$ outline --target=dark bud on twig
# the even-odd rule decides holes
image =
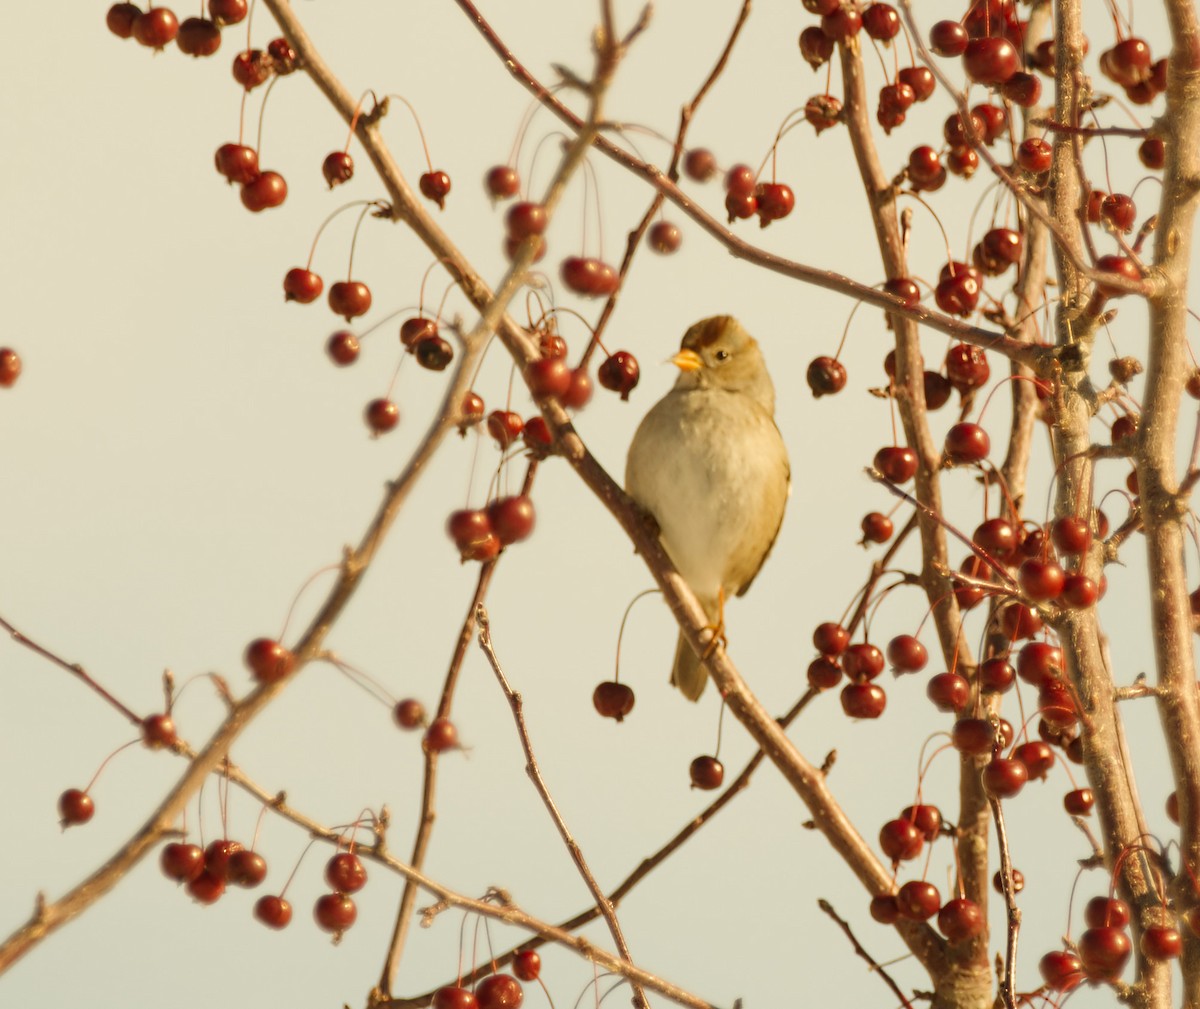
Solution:
[[[1113,359],[1109,363],[1109,372],[1114,380],[1124,385],[1144,370],[1141,362],[1131,356],[1127,356]]]

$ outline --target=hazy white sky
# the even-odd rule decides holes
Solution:
[[[280,81],[267,107],[261,165],[286,175],[290,196],[282,208],[251,216],[211,166],[214,148],[237,137],[239,97],[228,68],[245,35],[231,28],[213,60],[157,55],[108,34],[102,4],[74,5],[49,34],[41,6],[14,5],[0,47],[9,78],[0,98],[8,138],[0,157],[0,260],[9,319],[0,342],[20,350],[26,374],[0,397],[0,614],[147,714],[162,704],[160,677],[220,673],[238,695],[250,687],[239,657],[247,640],[279,630],[296,590],[358,538],[438,401],[445,379],[406,364],[396,384],[402,424],[381,440],[368,439],[361,408],[387,389],[400,354],[393,322],[373,333],[354,368],[334,369],[321,348],[338,321],[324,305],[284,305],[280,279],[304,260],[318,224],[342,202],[382,195],[367,169],[332,195],[319,174],[322,157],[345,143],[345,128],[302,74]],[[712,313],[735,313],[761,341],[779,392],[778,421],[791,453],[794,490],[777,548],[750,594],[729,607],[730,653],[771,710],[782,712],[803,689],[813,625],[840,616],[870,564],[856,542],[861,514],[892,505],[861,473],[892,433],[886,404],[865,391],[882,383],[887,336],[877,312],[856,314],[846,351],[848,390],[816,404],[802,381],[808,359],[835,351],[851,306],[842,299],[739,264],[668,209],[685,233],[682,251],[669,259],[643,252],[607,338],[639,356],[644,379],[628,404],[600,390],[577,426],[599,459],[618,476],[635,424],[674,379],[665,361],[689,324]],[[666,685],[675,633],[664,607],[650,599],[633,611],[621,671],[638,692],[635,712],[619,727],[594,715],[590,692],[610,672],[621,611],[650,580],[611,519],[561,463],[548,462],[537,477],[537,533],[503,558],[489,602],[496,646],[518,691],[547,780],[603,886],[611,888],[708,801],[687,787],[688,762],[715,745],[717,699],[690,706]],[[271,869],[262,889],[198,908],[148,860],[114,892],[0,978],[0,1003],[51,1005],[80,990],[92,1006],[360,1005],[378,975],[401,883],[372,867],[356,925],[336,948],[310,922],[326,851],[309,853],[288,892],[296,917],[288,931],[271,934],[250,917],[254,897],[281,887],[307,842],[293,826],[267,816],[258,844]],[[891,1006],[891,998],[815,905],[828,897],[881,961],[904,953],[894,934],[868,920],[866,895],[803,822],[808,815],[768,766],[750,790],[626,900],[621,916],[637,961],[719,1005],[799,1002]],[[114,758],[95,788],[96,819],[63,835],[56,822],[58,792],[85,785],[105,755],[130,737],[127,724],[62,671],[7,643],[0,646],[0,759],[7,770],[0,850],[0,934],[26,919],[38,891],[58,897],[129,837],[182,769],[177,758],[133,748]],[[527,101],[453,4],[390,4],[297,2],[318,46],[352,91],[400,92],[420,110],[436,166],[453,176],[443,224],[489,279],[502,276],[502,220],[482,191],[483,171],[506,158]],[[486,664],[472,647],[454,713],[468,751],[444,760],[430,874],[467,894],[502,885],[528,911],[555,922],[587,905],[587,896],[528,782],[508,710]],[[471,438],[444,446],[329,645],[399,695],[434,701],[475,580],[441,530],[450,510],[482,502],[497,453]],[[395,852],[408,851],[420,794],[419,739],[394,729],[387,711],[328,667],[312,666],[239,741],[232,757],[262,784],[328,824],[388,805]],[[879,723],[848,723],[833,695],[821,698],[791,733],[814,762],[838,748],[832,785],[867,837],[912,800],[921,740],[947,726],[914,677],[889,687],[889,710]],[[692,127],[724,164],[760,161],[783,117],[824,85],[797,56],[795,36],[812,20],[796,3],[758,4],[728,71]],[[845,134],[802,129],[783,141],[777,171],[797,192],[797,211],[765,232],[743,223],[738,231],[769,249],[873,283],[882,279]],[[617,78],[609,114],[667,132],[721,47],[738,5],[663,3]],[[1059,767],[1013,802],[1014,858],[1028,880],[1020,978],[1033,988],[1037,959],[1064,931],[1075,860],[1089,851],[1060,809],[1067,779]],[[585,72],[595,5],[483,4],[503,36],[544,80],[558,62]],[[354,265],[376,296],[367,324],[414,303],[430,257],[403,228],[366,221]],[[1121,681],[1149,668],[1139,546],[1132,543],[1103,608]],[[460,920],[450,914],[412,936],[397,993],[418,992],[455,974]],[[649,194],[599,158],[605,256],[615,261]],[[1142,793],[1158,830],[1169,785],[1148,704],[1127,711]],[[207,679],[190,685],[174,711],[181,735],[201,743],[223,712]],[[577,184],[551,229],[551,263],[597,238]],[[953,180],[933,200],[961,259],[968,217],[985,186]],[[918,109],[882,148],[896,171],[916,143],[939,144],[944,109]],[[591,974],[572,957],[546,953],[543,974],[559,1007],[571,1005]],[[875,617],[873,641],[916,628],[924,608],[910,589],[893,594]],[[353,214],[327,228],[314,267],[331,283],[344,271]],[[397,107],[384,132],[413,181],[424,167],[413,125]],[[926,796],[955,815],[955,759],[942,755],[926,782]],[[928,277],[945,257],[934,225],[918,210],[914,257]],[[476,385],[491,410],[507,397],[508,367],[494,348]],[[981,512],[969,473],[947,475],[949,499],[967,529]],[[229,800],[229,833],[248,841],[259,810],[236,791]],[[753,750],[730,718],[720,752],[732,777]],[[1133,306],[1115,332],[1122,353],[1145,353]],[[928,876],[946,892],[954,858],[943,841],[935,849]],[[556,126],[544,112],[534,118],[520,165]],[[329,583],[325,574],[300,599],[292,637]],[[216,787],[203,795],[204,837],[220,831]],[[667,145],[639,134],[638,149],[665,165]],[[1034,481],[1028,514],[1044,515],[1045,477]],[[1113,143],[1114,179],[1139,178]],[[555,147],[542,145],[535,180],[544,185]],[[256,45],[275,37],[264,9],[257,14]],[[584,330],[568,317],[562,330],[577,354]],[[907,961],[893,968],[903,986],[923,984]],[[253,142],[261,91],[247,105],[247,137]],[[939,361],[947,341],[927,334],[926,358]],[[1108,1004],[1104,991],[1075,995],[1075,1006]],[[722,192],[712,184],[696,197],[716,212]],[[1125,470],[1108,463],[1101,486],[1119,486]],[[445,280],[435,271],[425,298],[436,305]],[[998,395],[988,411],[1001,431],[1005,400]],[[1079,891],[1089,896],[1107,885],[1093,873]],[[453,292],[445,312],[473,316]],[[595,305],[563,301],[593,318]]]

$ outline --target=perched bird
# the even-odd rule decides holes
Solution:
[[[628,453],[625,482],[627,492],[656,519],[665,550],[702,605],[714,629],[714,641],[722,636],[724,598],[745,593],[765,560],[780,528],[791,483],[787,451],[774,420],[775,392],[758,344],[735,318],[720,315],[695,324],[684,335],[679,353],[671,360],[681,371],[673,389],[648,412],[636,431]],[[690,700],[699,699],[708,677],[704,666],[681,633],[670,679]]]

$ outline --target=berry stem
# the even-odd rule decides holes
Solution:
[[[619,672],[621,645],[627,621],[633,606],[644,597],[653,594],[660,594],[661,590],[657,588],[644,590],[635,596],[626,607],[620,624],[616,649],[616,654],[614,666],[614,682],[619,682]]]
[[[141,741],[139,737],[123,744],[109,754],[97,769],[91,779],[83,790],[86,795],[90,793],[100,775],[108,764],[117,754]]]
[[[428,147],[422,125],[415,109],[409,101],[399,94],[388,94],[385,98],[394,98],[400,101],[407,107],[411,114],[416,125],[422,146],[428,170],[432,173],[433,169]]]
[[[340,569],[340,565],[333,564],[322,567],[309,576],[294,596],[277,639],[282,642],[286,634],[289,624],[301,595],[319,577],[323,574]]]

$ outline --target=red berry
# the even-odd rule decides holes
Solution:
[[[1178,930],[1168,926],[1150,926],[1143,931],[1140,941],[1140,947],[1143,954],[1150,960],[1162,960],[1178,958],[1182,950],[1182,940]]]
[[[925,101],[932,96],[936,87],[936,78],[929,68],[922,66],[914,66],[901,69],[896,76],[899,81],[908,85],[913,91],[915,100],[919,102]]]
[[[958,21],[942,20],[933,24],[930,30],[930,48],[936,55],[944,57],[952,57],[961,56],[966,50],[969,40],[966,29]]]
[[[1016,154],[1016,163],[1027,172],[1034,174],[1038,174],[1048,171],[1051,165],[1053,152],[1051,146],[1045,141],[1040,138],[1027,138],[1018,146]]]
[[[240,193],[242,203],[249,210],[255,213],[279,206],[286,200],[288,190],[286,182],[281,175],[273,171],[264,171],[249,182],[243,184]]]
[[[849,633],[841,625],[831,622],[826,622],[818,625],[813,634],[813,644],[824,655],[834,656],[839,655],[844,651],[849,643]]]
[[[1161,170],[1165,164],[1165,146],[1163,140],[1156,137],[1151,137],[1144,140],[1138,148],[1138,156],[1144,166],[1151,170]]]
[[[601,716],[611,718],[620,723],[632,711],[635,701],[634,691],[628,685],[615,681],[603,681],[597,685],[593,693],[593,704],[596,710]]]
[[[941,831],[942,823],[942,817],[937,807],[925,804],[906,807],[901,813],[901,818],[909,820],[921,831],[926,841],[933,842]]]
[[[1138,281],[1142,279],[1139,270],[1132,260],[1124,256],[1114,255],[1105,255],[1098,258],[1096,264],[1096,271],[1111,273],[1129,280]],[[1121,297],[1125,295],[1126,291],[1097,282],[1096,289],[1098,294],[1104,297]]]
[[[326,156],[322,164],[322,174],[330,189],[348,181],[354,176],[354,165],[353,158],[345,151],[334,151]]]
[[[427,370],[436,371],[442,371],[452,362],[454,355],[454,350],[450,343],[439,336],[435,336],[419,341],[415,346],[414,353],[419,365]]]
[[[433,1009],[477,1009],[478,1004],[474,994],[465,988],[451,986],[438,989],[434,994],[431,1005]]]
[[[1091,812],[1095,801],[1093,791],[1088,788],[1079,788],[1066,793],[1063,802],[1065,810],[1070,814],[1076,816],[1086,816]]]
[[[1086,930],[1081,937],[1078,946],[1080,959],[1088,979],[1093,981],[1114,980],[1120,976],[1132,952],[1132,944],[1127,934],[1118,927],[1094,927]]]
[[[490,197],[495,201],[511,198],[518,193],[520,183],[518,174],[516,170],[506,165],[499,165],[490,168],[485,177],[485,188]]]
[[[928,661],[928,650],[915,636],[903,634],[895,637],[890,641],[887,647],[887,657],[892,666],[897,672],[912,673],[918,672],[924,668]]]
[[[978,756],[990,754],[995,746],[995,730],[989,719],[980,718],[959,718],[954,724],[951,731],[951,741],[955,749],[964,754]]]
[[[535,520],[535,512],[531,499],[525,495],[514,495],[497,499],[488,506],[487,513],[492,530],[504,546],[525,540],[532,533]]]
[[[894,531],[894,526],[890,518],[878,512],[872,512],[865,515],[860,524],[863,535],[863,542],[884,543],[890,539]]]
[[[1032,740],[1016,747],[1013,752],[1013,757],[1025,766],[1030,780],[1044,780],[1047,776],[1055,761],[1055,755],[1049,744],[1042,740]]]
[[[8,388],[14,385],[22,370],[22,362],[16,351],[6,347],[0,347],[0,387]]]
[[[868,682],[847,684],[841,692],[840,699],[844,713],[851,718],[873,719],[881,716],[886,706],[886,694],[878,684]]]
[[[1090,899],[1085,907],[1084,914],[1085,924],[1090,928],[1108,927],[1125,928],[1131,920],[1131,911],[1129,905],[1119,898],[1111,898],[1100,895]]]
[[[881,924],[888,925],[894,924],[900,918],[900,912],[894,895],[887,894],[873,896],[871,900],[869,910],[872,918]]]
[[[979,668],[980,685],[983,690],[993,692],[1003,692],[1009,689],[1015,680],[1015,669],[1002,657],[993,657],[984,661]]]
[[[329,338],[326,345],[327,354],[338,366],[346,366],[353,363],[357,359],[360,349],[359,343],[356,337],[352,332],[345,330],[340,330],[333,333]]]
[[[1070,951],[1061,950],[1046,953],[1039,962],[1039,971],[1048,988],[1053,991],[1067,992],[1079,985],[1084,979],[1082,963],[1079,957]]]
[[[913,880],[902,885],[896,895],[896,902],[901,916],[914,921],[925,921],[937,913],[941,905],[940,895],[934,884],[921,880]]]
[[[160,866],[163,872],[168,878],[181,883],[189,882],[201,874],[205,868],[204,852],[198,845],[180,842],[173,842],[165,845],[160,855]]]
[[[827,656],[819,656],[809,664],[806,675],[811,686],[819,690],[831,688],[839,683],[842,677],[842,670],[835,660]]]
[[[357,911],[353,898],[341,893],[328,893],[321,896],[314,905],[314,920],[322,930],[333,933],[337,937],[354,924],[357,917]]]
[[[597,375],[600,386],[619,393],[623,401],[627,401],[630,393],[638,384],[640,377],[640,368],[636,359],[631,353],[621,350],[606,358],[599,367]]]
[[[364,420],[374,435],[384,434],[394,429],[399,423],[400,415],[398,406],[388,398],[380,397],[370,401],[364,409]]]
[[[300,268],[292,268],[285,276],[283,283],[283,288],[285,292],[285,301],[295,301],[301,304],[308,304],[316,300],[323,291],[323,281],[321,277],[311,270]]]
[[[1017,71],[1004,82],[1001,88],[1001,93],[1006,99],[1023,108],[1029,108],[1036,106],[1041,96],[1042,88],[1040,80],[1033,74],[1025,71]]]
[[[211,841],[204,851],[205,865],[205,870],[225,882],[230,882],[230,862],[234,854],[245,849],[241,843],[227,838],[222,838]]]
[[[533,950],[521,950],[514,955],[512,963],[514,973],[518,979],[528,982],[537,980],[540,973],[541,963],[539,954]]]
[[[768,226],[772,221],[784,218],[792,212],[795,204],[795,197],[791,188],[784,183],[760,183],[755,190],[756,208],[762,228]]]
[[[170,9],[163,7],[154,7],[140,14],[134,19],[132,28],[133,36],[141,45],[160,50],[176,38],[179,28],[177,18]]]
[[[947,375],[952,385],[961,392],[980,387],[986,383],[990,375],[990,369],[985,352],[980,348],[966,344],[957,344],[948,350],[945,361]]]
[[[910,860],[919,856],[924,847],[925,837],[921,830],[908,819],[901,818],[889,821],[881,828],[879,839],[880,847],[886,856],[894,862]]]
[[[847,676],[857,682],[876,679],[882,672],[886,663],[883,654],[875,645],[865,642],[848,645],[842,656],[842,666]]]
[[[988,87],[1001,85],[1012,77],[1020,68],[1020,56],[1015,46],[1004,37],[986,36],[969,40],[963,54],[963,66],[969,78]]]
[[[985,926],[985,918],[979,905],[969,899],[959,897],[949,901],[938,911],[938,927],[951,943],[957,943],[972,939],[982,934]]]
[[[1065,574],[1062,568],[1055,563],[1031,558],[1024,561],[1018,570],[1018,581],[1024,593],[1035,602],[1057,599],[1061,594],[1064,586]]]
[[[876,1],[862,11],[862,25],[868,36],[877,41],[886,42],[895,37],[900,32],[901,24],[899,14],[892,5]]]
[[[1115,231],[1127,234],[1132,230],[1136,220],[1136,207],[1132,199],[1128,195],[1115,193],[1107,196],[1101,201],[1100,215],[1102,220],[1111,225]]]
[[[207,904],[215,903],[225,891],[226,883],[222,877],[205,868],[201,873],[186,883],[186,887],[189,893],[198,903]]]
[[[259,170],[257,153],[252,147],[231,143],[225,143],[215,151],[215,163],[218,171],[231,183],[246,184],[258,176]]]
[[[832,55],[834,47],[834,42],[819,27],[810,25],[803,30],[799,39],[799,45],[802,58],[815,70],[828,62]]]
[[[667,221],[660,220],[650,227],[648,234],[648,240],[651,248],[658,253],[665,255],[670,254],[678,250],[681,244],[682,236],[679,227]]]
[[[915,475],[918,463],[916,452],[906,446],[889,446],[879,449],[874,458],[874,466],[884,477],[893,483],[900,484],[905,483]]]
[[[226,874],[228,882],[244,888],[253,888],[263,881],[267,873],[267,867],[264,857],[257,852],[243,849],[235,852],[229,858]]]
[[[152,749],[164,748],[173,746],[177,739],[174,721],[167,713],[157,713],[148,716],[142,720],[142,738],[145,745]]]
[[[523,419],[516,412],[496,410],[489,414],[487,421],[487,429],[502,450],[506,449],[515,442],[522,432],[524,424]]]
[[[995,757],[982,770],[983,787],[989,795],[1003,799],[1011,798],[1018,794],[1028,780],[1028,772],[1024,764],[1013,758]]]
[[[807,368],[806,377],[807,382],[815,398],[835,394],[845,387],[847,376],[845,366],[839,361],[834,358],[822,356],[814,359]]]
[[[289,902],[280,896],[270,895],[265,895],[256,902],[254,909],[254,916],[262,923],[273,929],[283,929],[290,923],[292,916],[292,908]]]
[[[248,0],[208,0],[208,8],[211,18],[219,25],[227,25],[239,23],[246,17],[248,10]]]
[[[929,678],[926,689],[927,696],[938,710],[949,713],[957,713],[964,710],[970,698],[970,686],[966,678],[957,673],[943,672]]]
[[[325,878],[331,888],[342,893],[353,893],[362,889],[367,879],[366,870],[358,856],[348,851],[335,853],[327,862],[325,870]]]
[[[523,991],[518,981],[512,976],[505,974],[493,974],[481,980],[476,986],[475,995],[479,1009],[519,1009],[523,1001]]]
[[[419,189],[425,197],[438,205],[440,209],[444,209],[445,199],[451,188],[451,180],[447,173],[441,170],[424,173],[419,178]]]
[[[244,655],[244,662],[256,679],[263,683],[275,682],[291,673],[295,667],[295,655],[276,640],[265,638],[259,638],[251,642],[246,648]]]
[[[718,170],[716,159],[712,152],[705,148],[694,148],[687,152],[684,159],[684,170],[688,177],[695,181],[703,183],[708,181],[716,175]]]
[[[220,48],[221,36],[219,28],[213,21],[204,18],[188,17],[181,23],[175,42],[183,53],[197,58],[212,55]]]
[[[231,73],[235,81],[247,91],[251,90],[265,83],[270,77],[274,69],[272,63],[260,49],[246,49],[235,56],[231,66]]]
[[[548,224],[548,218],[544,207],[540,204],[526,201],[514,204],[508,211],[505,219],[508,237],[515,242],[520,242],[531,236],[543,234]]]
[[[285,38],[279,37],[272,40],[267,47],[267,53],[273,64],[274,71],[282,76],[292,73],[296,68],[297,55]]]
[[[127,39],[133,36],[133,26],[136,19],[142,12],[140,8],[132,3],[114,3],[109,9],[106,15],[106,23],[109,30],[120,38]]]
[[[716,757],[703,755],[695,758],[690,764],[689,771],[692,787],[704,790],[714,790],[720,787],[723,781],[724,767]]]
[[[986,459],[990,449],[990,439],[986,432],[980,425],[969,422],[962,422],[951,427],[946,436],[944,450],[946,458],[955,463],[967,464],[978,463]]]
[[[862,16],[856,7],[848,5],[839,5],[829,13],[822,16],[821,23],[821,30],[834,41],[845,43],[854,37],[862,28]]]
[[[458,747],[458,736],[456,727],[448,718],[442,717],[434,720],[427,729],[422,740],[422,747],[428,753],[441,753]]]
[[[327,299],[332,312],[343,317],[349,322],[354,318],[365,314],[371,308],[372,298],[370,290],[363,282],[349,281],[338,281],[331,285]]]
[[[409,730],[415,729],[425,724],[426,720],[426,715],[424,706],[420,701],[411,698],[398,701],[393,710],[393,717],[397,724],[402,728]]]
[[[593,386],[592,381],[585,367],[575,368],[571,373],[571,382],[567,391],[560,399],[563,406],[575,410],[582,409],[591,399],[593,392]]]

